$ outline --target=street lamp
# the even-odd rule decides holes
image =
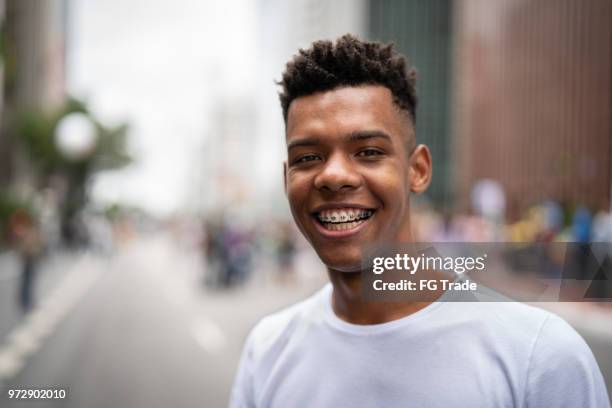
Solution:
[[[64,242],[72,246],[86,241],[86,231],[79,216],[87,201],[87,185],[89,173],[89,166],[87,160],[94,152],[98,141],[96,129],[90,118],[82,113],[72,113],[63,117],[59,122],[55,130],[54,141],[61,155],[70,161],[76,162],[77,166],[64,166],[63,175],[67,184],[63,196],[61,207],[61,232]]]
[[[94,125],[87,115],[80,113],[71,113],[61,119],[56,128],[54,137],[56,145],[63,156],[70,160],[76,161],[84,159],[91,155],[95,149],[97,144],[97,133]]]

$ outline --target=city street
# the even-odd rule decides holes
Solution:
[[[166,239],[162,238],[132,245],[112,260],[79,260],[79,271],[66,271],[61,299],[76,298],[49,336],[41,342],[39,349],[24,358],[23,368],[6,379],[0,406],[91,407],[225,407],[245,336],[260,317],[306,296],[320,286],[320,280],[302,280],[300,286],[282,286],[255,282],[247,288],[220,292],[205,292],[200,284],[202,280],[197,257],[171,246]],[[7,389],[29,387],[68,387],[68,401],[48,401],[44,403],[7,401]],[[0,351],[0,373],[8,369]],[[83,275],[89,276],[84,284]]]
[[[46,289],[37,309],[26,318],[12,317],[16,322],[4,336],[0,352],[0,375],[4,382],[0,407],[148,407],[225,407],[245,336],[260,317],[308,295],[322,285],[326,276],[315,262],[310,265],[311,273],[299,271],[296,282],[281,284],[268,273],[259,271],[245,288],[217,291],[202,286],[202,267],[196,252],[177,245],[167,235],[128,244],[109,260],[89,253],[63,259],[64,269],[56,267],[54,288]],[[586,320],[586,325],[578,327],[594,349],[609,385],[612,374],[612,335],[596,326],[603,323]],[[7,400],[8,389],[33,388],[68,388],[68,400],[50,400],[42,402]],[[585,320],[562,307],[558,310],[576,321]],[[1,300],[6,303],[7,294],[3,293]]]
[[[612,0],[568,1],[507,0],[303,1],[142,1],[0,0],[0,408],[108,408],[227,407],[246,336],[263,317],[309,297],[329,282],[325,264],[340,271],[374,271],[372,284],[332,270],[338,315],[352,322],[388,322],[429,304],[365,304],[360,301],[433,300],[444,291],[453,300],[479,301],[486,318],[445,303],[382,327],[353,327],[366,341],[335,333],[333,312],[289,324],[282,336],[254,336],[253,378],[288,381],[254,381],[254,394],[287,405],[316,405],[302,380],[315,380],[316,401],[348,396],[355,400],[334,405],[368,405],[369,396],[379,405],[465,405],[468,399],[442,389],[442,382],[472,393],[481,406],[485,397],[521,406],[579,377],[576,360],[597,377],[591,357],[572,331],[552,318],[535,327],[541,312],[484,301],[518,299],[561,316],[588,342],[612,396],[612,73]],[[570,407],[593,390],[601,396],[601,380],[595,386],[567,387],[557,395]],[[273,353],[294,328],[299,335],[275,360]],[[323,382],[320,372],[329,365],[343,373]],[[408,349],[406,365],[395,357]],[[330,325],[313,331],[312,321]],[[558,299],[602,301],[569,303]],[[424,368],[414,375],[405,368]],[[464,326],[470,338],[458,336]]]

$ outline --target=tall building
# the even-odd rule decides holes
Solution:
[[[554,199],[570,206],[585,205],[597,210],[610,208],[612,136],[611,118],[612,106],[612,2],[605,0],[578,1],[574,0],[463,0],[456,3],[457,18],[455,98],[455,135],[457,147],[456,185],[462,205],[467,205],[471,187],[478,179],[489,178],[499,181],[507,193],[509,217],[514,219],[526,208],[547,199]]]
[[[7,184],[10,172],[10,168],[8,164],[8,142],[4,136],[4,119],[3,115],[4,107],[4,74],[6,63],[6,47],[2,47],[0,53],[0,164],[0,185]],[[5,12],[6,4],[5,0],[0,0],[0,27],[2,27],[2,31],[1,33],[3,39],[6,35],[6,30],[4,29],[6,26]]]
[[[481,179],[496,180],[506,192],[509,219],[516,218],[529,206],[551,199],[573,206],[585,205],[595,209],[610,208],[612,177],[611,77],[612,67],[612,3],[608,0],[473,0],[369,0],[369,36],[374,39],[395,42],[399,51],[406,54],[419,73],[418,78],[419,107],[417,113],[417,140],[429,145],[434,158],[434,175],[429,195],[438,207],[469,210],[472,187]]]
[[[220,94],[211,116],[211,126],[210,133],[215,136],[208,139],[203,151],[202,174],[206,176],[205,180],[197,180],[203,188],[199,193],[200,197],[197,201],[201,209],[207,212],[216,211],[232,207],[250,211],[256,211],[255,205],[261,200],[253,200],[256,193],[252,178],[253,164],[256,159],[253,154],[256,141],[253,137],[254,117],[254,105],[248,97],[234,97]]]
[[[59,106],[65,101],[65,63],[66,14],[67,4],[66,0],[6,0],[5,11],[4,37],[5,41],[2,124],[0,136],[0,162],[4,164],[0,169],[0,178],[3,183],[13,182],[22,190],[27,190],[32,183],[29,163],[21,150],[11,142],[10,123],[20,111],[50,110]]]

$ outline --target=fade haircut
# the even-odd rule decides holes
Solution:
[[[379,85],[387,87],[391,91],[395,105],[409,114],[413,124],[416,120],[416,70],[408,65],[407,59],[393,49],[393,43],[387,44],[363,41],[347,33],[334,42],[328,41],[316,41],[307,49],[301,49],[287,64],[279,85],[283,88],[279,94],[284,119],[286,124],[289,107],[292,101],[297,98],[346,86]]]

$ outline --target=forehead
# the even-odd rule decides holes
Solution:
[[[355,87],[345,87],[296,98],[292,102],[288,111],[286,133],[287,139],[296,136],[302,136],[321,133],[328,134],[348,134],[355,131],[377,129],[399,137],[404,136],[407,132],[410,124],[394,103],[391,91],[387,87],[372,85]]]

